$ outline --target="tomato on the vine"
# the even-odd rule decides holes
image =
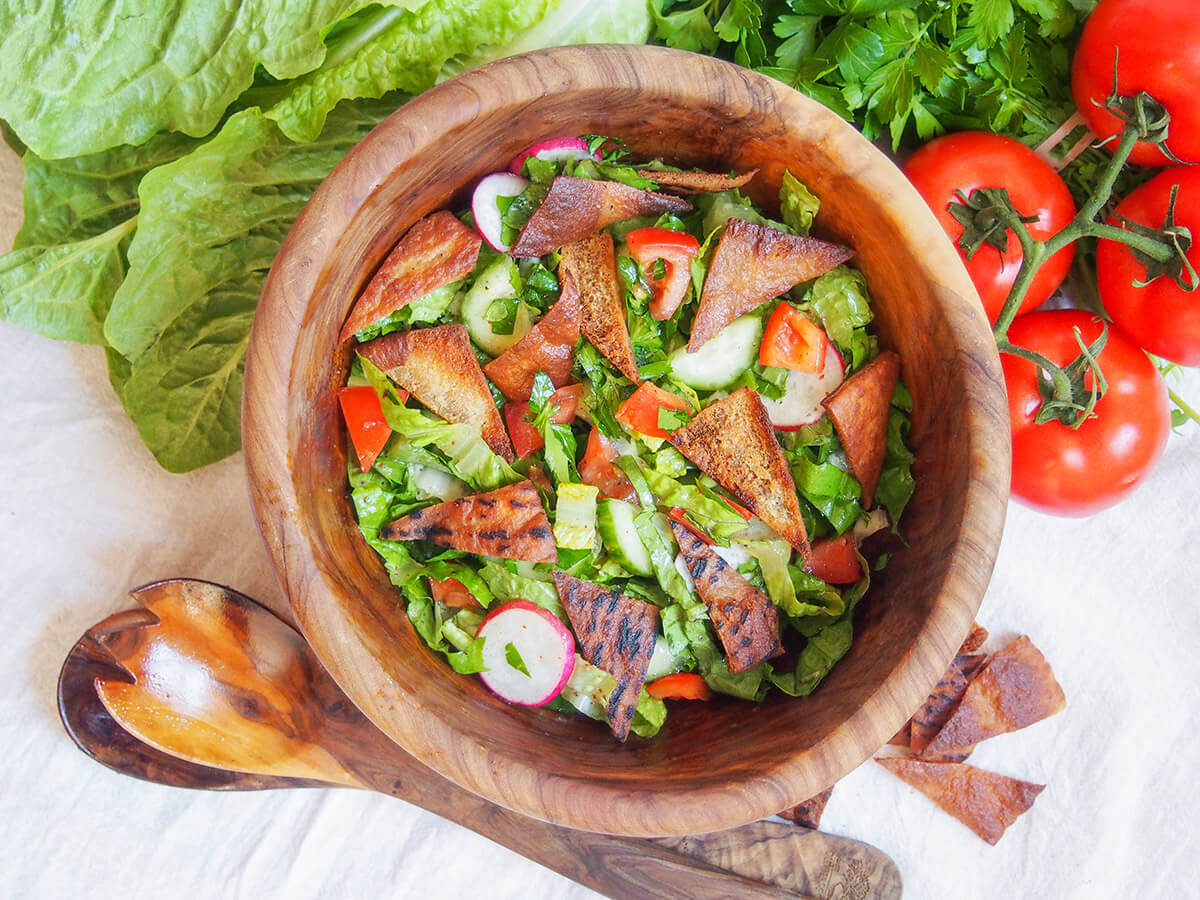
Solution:
[[[1097,361],[1108,385],[1092,413],[1076,430],[1055,421],[1035,425],[1034,417],[1043,399],[1038,387],[1037,370],[1033,362],[1005,353],[1001,358],[1008,395],[1012,441],[1012,496],[1044,512],[1068,516],[1087,516],[1119,502],[1147,477],[1163,450],[1171,426],[1165,382],[1144,352],[1117,328],[1110,326],[1108,339]],[[1065,310],[1035,312],[1015,319],[1007,335],[1011,343],[1037,352],[1063,368],[1081,353],[1072,329],[1079,327],[1084,345],[1089,345],[1100,335],[1104,323],[1090,312]]]
[[[1200,11],[1195,0],[1102,0],[1087,19],[1073,60],[1072,89],[1077,108],[1091,130],[1102,139],[1119,134],[1124,126],[1119,118],[1101,105],[1113,90],[1114,60],[1117,68],[1117,93],[1124,97],[1146,92],[1163,105],[1171,117],[1166,145],[1179,160],[1200,163],[1200,104],[1196,100],[1196,90],[1200,80]],[[1138,142],[1129,159],[1141,165],[1167,165],[1171,161],[1152,143]]]
[[[1180,287],[1171,276],[1162,275],[1143,287],[1134,286],[1134,281],[1145,281],[1147,273],[1144,265],[1136,259],[1128,247],[1115,241],[1100,240],[1097,252],[1097,275],[1099,292],[1106,311],[1127,334],[1148,351],[1182,365],[1200,366],[1200,290],[1189,292]],[[1175,223],[1190,229],[1194,241],[1200,242],[1200,168],[1182,167],[1165,171],[1132,192],[1116,208],[1116,213],[1134,222],[1156,228],[1163,225],[1168,209],[1172,187],[1178,185],[1174,216]],[[1200,271],[1200,243],[1194,243],[1186,254],[1191,265]],[[1111,224],[1121,224],[1115,217]]]
[[[1077,211],[1069,189],[1054,169],[1023,144],[1011,138],[980,132],[965,132],[939,137],[920,148],[903,166],[903,171],[935,213],[947,235],[957,244],[965,228],[949,211],[950,203],[958,202],[957,191],[968,197],[977,188],[1006,188],[1016,210],[1025,216],[1038,216],[1037,221],[1026,225],[1033,239],[1044,240],[1069,224]],[[1009,229],[1007,249],[1002,253],[995,247],[984,243],[968,261],[962,249],[958,248],[991,322],[995,323],[1018,273],[1024,255],[1015,234]],[[1021,303],[1019,312],[1029,311],[1048,299],[1066,277],[1074,256],[1074,246],[1068,246],[1043,263]]]

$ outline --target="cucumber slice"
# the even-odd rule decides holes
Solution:
[[[515,344],[532,328],[533,323],[529,307],[522,304],[516,315],[512,334],[498,334],[494,332],[487,317],[488,309],[495,300],[512,297],[517,294],[520,278],[516,262],[506,255],[501,255],[481,273],[463,299],[461,309],[462,319],[474,343],[491,356],[498,356]]]
[[[612,498],[601,498],[597,504],[597,530],[605,547],[617,562],[629,571],[642,576],[652,576],[653,570],[650,555],[638,535],[634,522],[636,508],[630,503]]]
[[[669,363],[674,374],[682,383],[699,390],[717,390],[728,386],[753,364],[757,357],[762,331],[761,317],[747,314],[737,319],[708,341],[696,353],[686,353],[686,347],[681,347],[670,356]]]

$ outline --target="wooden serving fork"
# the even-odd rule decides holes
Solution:
[[[861,842],[767,820],[730,830],[691,837],[643,839],[604,835],[559,827],[514,813],[454,785],[410,756],[367,720],[333,682],[299,633],[258,603],[228,588],[202,581],[176,579],[150,584],[131,593],[141,607],[113,615],[86,632],[69,654],[59,677],[59,710],[68,734],[85,753],[115,771],[166,785],[218,790],[337,786],[376,790],[407,801],[457,823],[599,892],[623,898],[777,897],[900,898],[902,881],[893,860],[877,849]]]

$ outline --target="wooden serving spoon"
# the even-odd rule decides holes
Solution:
[[[780,823],[764,822],[695,837],[643,839],[605,835],[562,828],[516,814],[463,790],[418,762],[367,720],[327,675],[300,634],[256,602],[228,588],[206,582],[178,579],[150,584],[131,593],[142,608],[115,614],[87,631],[69,654],[59,677],[59,710],[68,734],[85,753],[115,771],[166,785],[222,790],[339,786],[371,789],[396,796],[479,833],[592,889],[621,898],[798,897],[900,898],[902,880],[892,859],[868,844]]]

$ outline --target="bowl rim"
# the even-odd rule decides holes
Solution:
[[[255,317],[245,368],[242,435],[253,510],[277,576],[302,633],[333,678],[360,709],[396,743],[438,773],[493,802],[526,815],[574,828],[637,836],[678,835],[736,827],[779,811],[768,807],[781,796],[795,797],[797,785],[814,784],[810,761],[792,757],[754,779],[728,780],[705,792],[680,793],[667,785],[633,790],[589,781],[586,776],[550,775],[483,744],[468,740],[451,724],[426,715],[420,724],[422,740],[410,740],[376,715],[374,698],[349,677],[346,662],[379,670],[379,664],[361,641],[342,635],[335,638],[321,629],[313,597],[332,607],[334,587],[319,570],[299,515],[287,414],[295,340],[304,324],[305,309],[288,297],[311,297],[322,274],[316,261],[328,258],[358,211],[345,204],[322,204],[334,184],[354,184],[354,196],[367,197],[405,160],[433,148],[440,134],[469,120],[472,111],[460,108],[463,92],[502,80],[513,88],[509,103],[531,103],[561,89],[605,87],[602,79],[633,65],[643,89],[713,101],[724,80],[785,110],[789,107],[844,139],[861,141],[864,156],[875,155],[880,163],[867,174],[888,190],[890,218],[941,230],[932,212],[887,156],[832,111],[769,77],[699,54],[642,45],[588,45],[535,51],[490,63],[418,96],[389,116],[355,146],[316,191],[289,232],[270,270]],[[929,648],[924,658],[910,651],[846,720],[802,755],[817,753],[835,740],[846,745],[838,763],[818,777],[832,783],[866,760],[896,732],[940,677],[970,626],[998,552],[1008,496],[1008,426],[985,414],[981,398],[967,397],[967,410],[979,444],[1005,449],[1003,463],[972,471],[965,490],[963,515],[977,518],[986,541],[954,539],[951,562],[983,572],[981,586],[950,598],[943,584],[913,642]],[[981,307],[952,328],[967,347],[975,368],[1004,395],[999,359]],[[924,269],[950,291],[977,303],[975,289],[949,239],[929,243]],[[697,77],[683,86],[660,74],[681,63],[697,68]],[[450,745],[468,765],[458,765],[435,748]],[[415,136],[407,120],[440,123]],[[531,77],[530,62],[554,72],[550,79]],[[385,166],[369,154],[391,142]],[[414,723],[421,710],[404,710],[396,714]]]

